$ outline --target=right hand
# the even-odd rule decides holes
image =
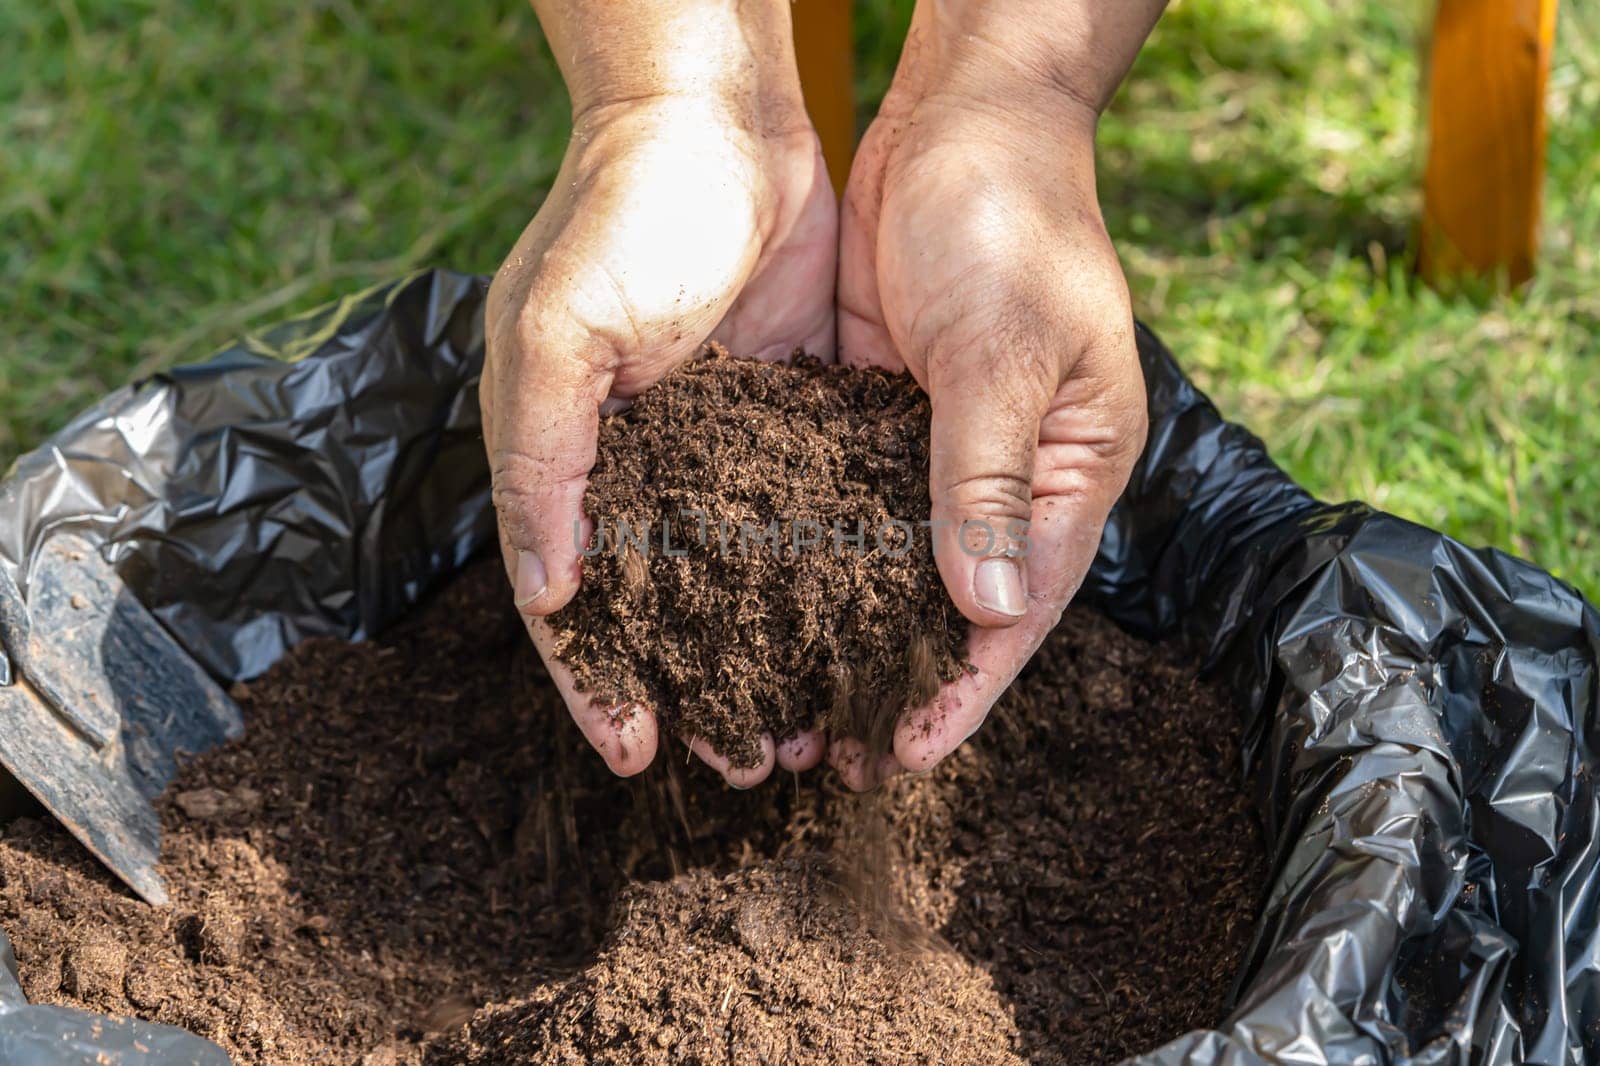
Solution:
[[[520,613],[575,721],[614,772],[629,776],[650,765],[660,739],[651,707],[602,707],[577,690],[572,675],[552,654],[553,634],[543,618],[570,602],[580,583],[579,527],[587,478],[596,458],[599,412],[625,404],[714,339],[741,355],[783,359],[797,346],[828,360],[833,358],[837,207],[816,136],[801,106],[775,108],[695,93],[660,93],[587,107],[575,117],[573,134],[552,190],[493,279],[486,305],[487,354],[480,395],[503,557]],[[803,734],[778,747],[766,736],[761,766],[736,770],[699,740],[692,749],[736,786],[750,787],[766,777],[776,763],[798,771],[819,762],[825,745],[819,734]]]

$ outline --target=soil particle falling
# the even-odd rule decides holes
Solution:
[[[734,359],[714,347],[642,395],[629,409],[604,420],[584,508],[596,525],[580,591],[572,604],[552,618],[560,653],[583,689],[603,703],[637,702],[656,709],[665,731],[705,739],[737,767],[760,763],[762,733],[781,740],[825,724],[832,734],[858,736],[874,751],[887,750],[899,712],[927,701],[940,683],[958,676],[967,626],[943,589],[924,522],[928,517],[928,401],[909,376],[820,365],[801,356],[789,365]]]
[[[928,776],[896,779],[878,798],[898,848],[890,875],[914,917],[939,938],[919,956],[890,952],[848,900],[825,883],[850,848],[856,800],[822,774],[735,794],[697,763],[664,759],[642,779],[616,780],[579,737],[509,608],[500,564],[490,561],[457,580],[406,629],[374,644],[310,641],[240,694],[248,735],[189,764],[161,802],[169,909],[134,901],[48,817],[13,822],[0,838],[0,924],[13,938],[29,998],[180,1024],[221,1042],[239,1064],[659,1062],[682,1046],[707,1063],[871,1061],[1002,1061],[1111,1062],[1220,1019],[1265,879],[1261,844],[1238,778],[1233,712],[1179,655],[1135,641],[1094,616],[1072,611],[974,739]]]

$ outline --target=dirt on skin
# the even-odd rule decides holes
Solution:
[[[221,1043],[239,1063],[493,1064],[533,1062],[1110,1062],[1220,1019],[1264,886],[1263,849],[1240,779],[1233,711],[1179,654],[1133,640],[1093,614],[1071,612],[978,735],[928,776],[898,779],[865,801],[844,793],[827,773],[778,779],[741,794],[673,747],[641,779],[615,779],[578,736],[511,610],[498,562],[472,568],[400,631],[375,644],[312,640],[238,695],[249,728],[244,739],[190,763],[161,802],[169,909],[150,908],[120,888],[47,816],[13,822],[0,838],[0,925],[13,937],[29,998],[182,1025]],[[894,849],[881,876],[927,935],[908,946],[838,884],[859,883],[859,834],[877,818]]]
[[[552,618],[560,654],[584,690],[603,704],[636,703],[656,709],[663,732],[705,739],[736,766],[759,765],[763,732],[781,741],[815,727],[863,739],[871,751],[886,751],[900,712],[928,701],[941,683],[959,675],[967,627],[942,586],[927,531],[929,402],[910,376],[822,365],[800,356],[790,365],[734,359],[715,346],[643,394],[629,409],[603,420],[584,508],[595,524],[582,587],[572,603]]]

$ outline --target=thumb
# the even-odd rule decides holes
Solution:
[[[974,624],[985,627],[1011,626],[1025,614],[1028,602],[1027,532],[1032,513],[1033,473],[1041,423],[1055,386],[1043,361],[1019,357],[1013,352],[975,352],[948,362],[930,358],[927,381],[933,410],[930,443],[930,487],[934,552],[942,578],[956,607]]]
[[[596,458],[600,404],[610,390],[613,372],[603,359],[586,357],[583,341],[575,346],[554,335],[524,335],[491,342],[481,394],[501,546],[517,609],[527,616],[546,616],[565,606],[577,592],[581,576],[581,554],[588,532],[582,509],[587,480]],[[525,324],[510,327],[523,332]]]

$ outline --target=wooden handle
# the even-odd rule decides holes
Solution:
[[[792,6],[798,67],[808,112],[821,140],[823,151],[836,192],[842,194],[849,171],[855,146],[855,105],[853,87],[853,49],[850,0],[794,0]]]
[[[1537,248],[1546,139],[1545,94],[1555,30],[1557,0],[1439,0],[1432,43],[1428,86],[1429,144],[1426,164],[1419,269],[1433,283],[1455,275],[1501,275],[1513,285],[1532,276]]]

